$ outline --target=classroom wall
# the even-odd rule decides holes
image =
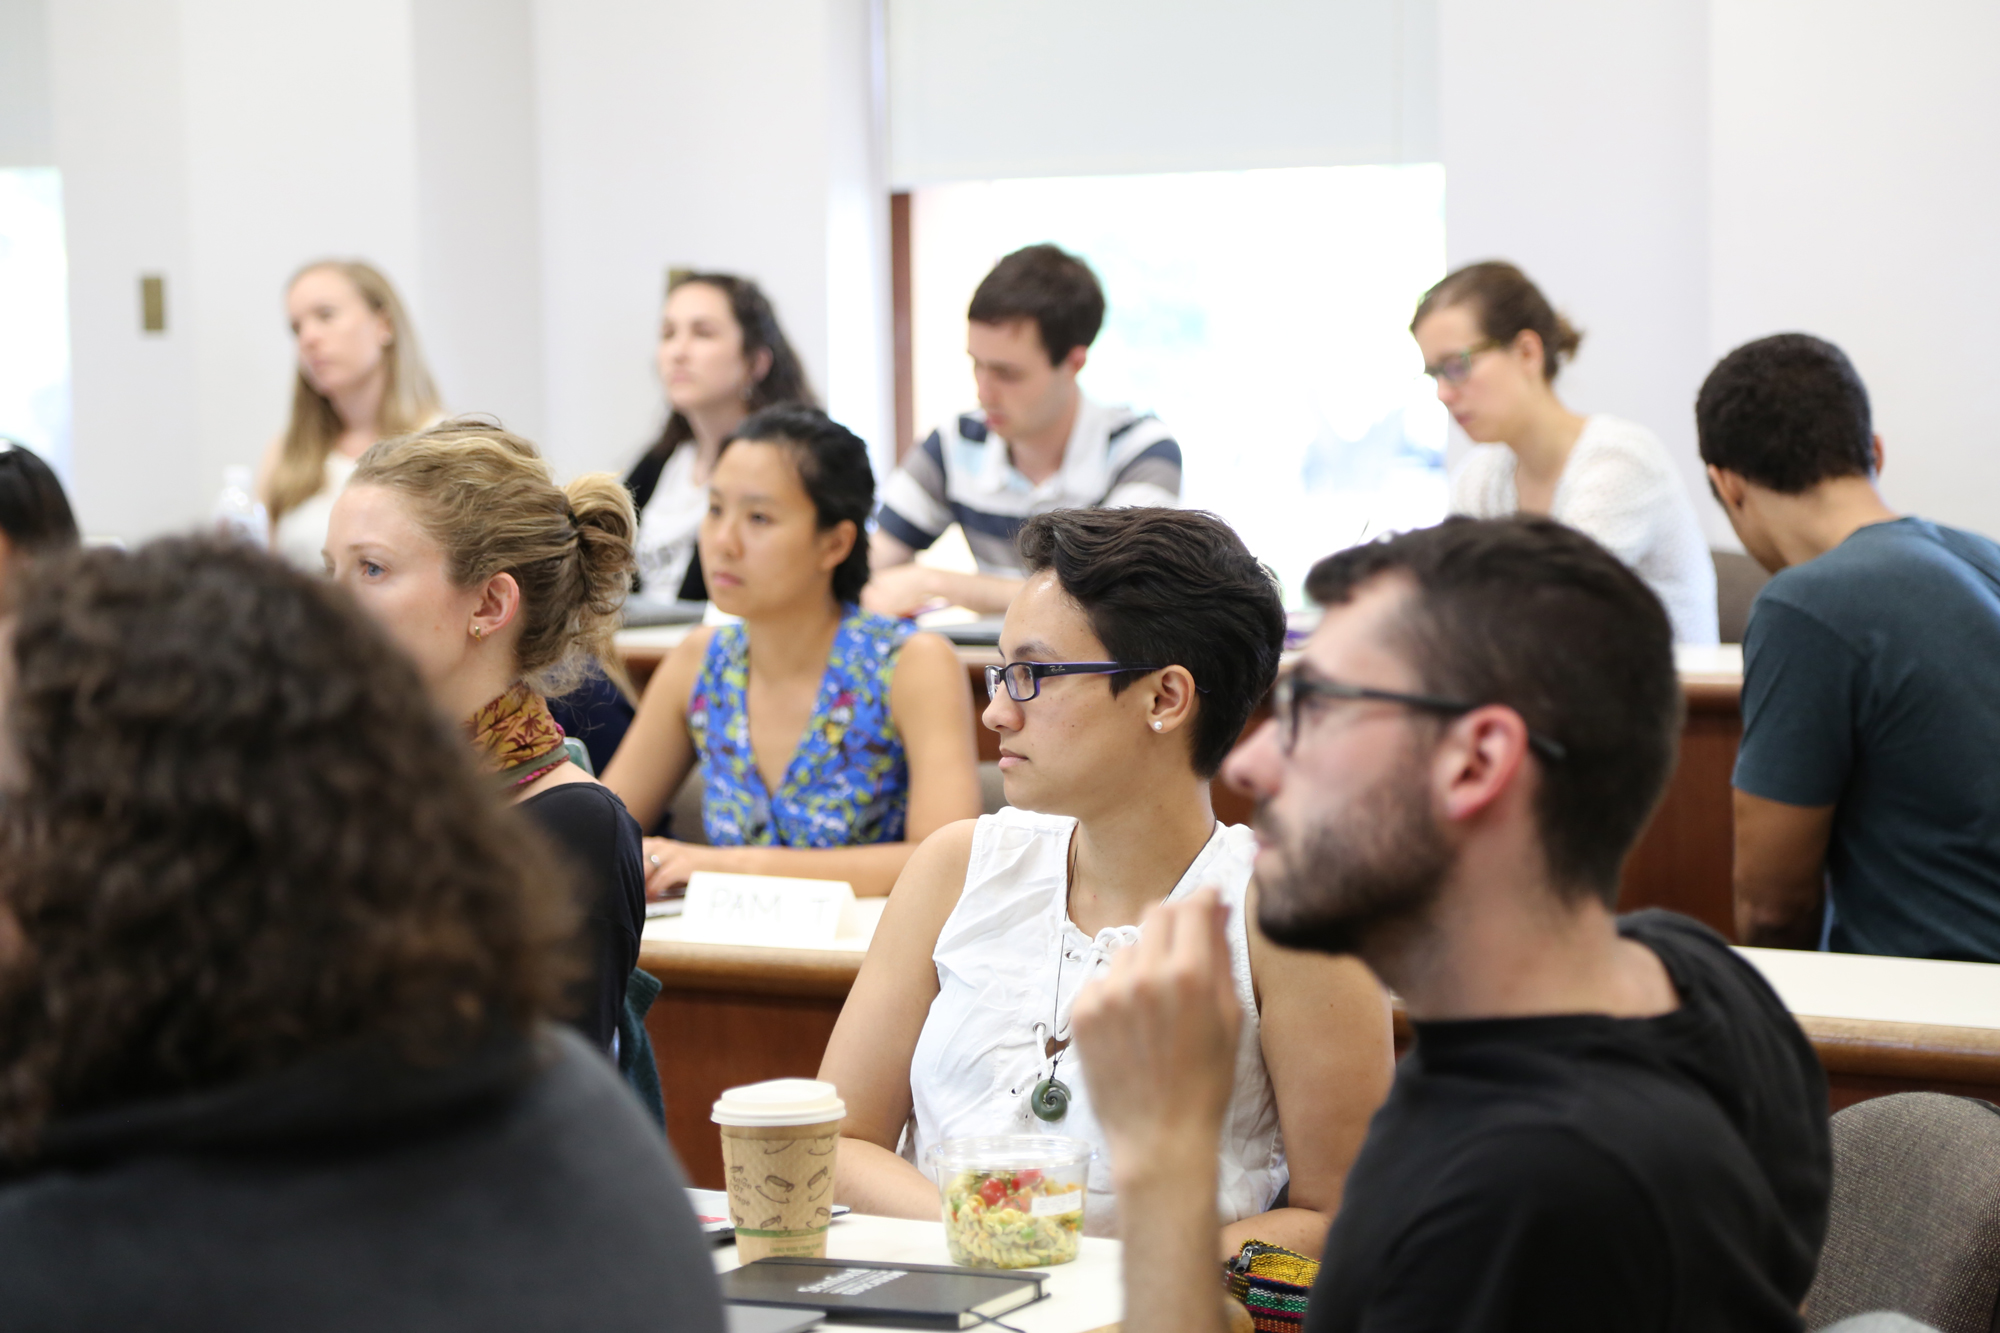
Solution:
[[[64,172],[71,261],[75,482],[86,527],[136,538],[204,515],[226,462],[251,460],[283,422],[290,356],[279,304],[284,277],[308,255],[359,252],[384,263],[404,291],[451,407],[490,410],[540,436],[563,469],[626,464],[662,416],[650,353],[664,271],[674,265],[734,267],[764,279],[833,411],[888,447],[883,106],[884,0],[361,0],[338,11],[237,0],[0,0],[0,160],[51,155]],[[1562,380],[1572,403],[1645,422],[1669,444],[1718,541],[1727,540],[1696,468],[1690,402],[1712,358],[1751,335],[1803,326],[1849,346],[1872,388],[1891,455],[1885,488],[1900,506],[2000,534],[1992,403],[1976,381],[2000,338],[1984,315],[2000,283],[1996,154],[2000,13],[1983,0],[1932,0],[1922,7],[1794,0],[1542,0],[1499,8],[1467,0],[1379,0],[1349,11],[1401,15],[1406,95],[1426,41],[1435,41],[1434,137],[1446,165],[1450,259],[1506,255],[1521,261],[1588,332],[1582,357]],[[1242,40],[1299,8],[1294,0],[1258,0],[1226,31],[1174,8],[1135,39],[1158,69],[1207,58],[1231,69]],[[965,75],[985,105],[1003,73],[1017,103],[1045,111],[1064,90],[1037,90],[1024,48],[993,31],[991,48],[1021,57]],[[1189,151],[1174,125],[1237,105],[1222,77],[1177,79],[1157,132]],[[169,332],[138,332],[139,273],[168,275]],[[1066,70],[1089,39],[1116,48],[1126,29],[1084,18],[1065,27]],[[1136,168],[1155,165],[1128,117],[1114,125]],[[928,13],[947,26],[975,10],[954,1]],[[1289,120],[1272,132],[1282,148],[1301,136]],[[1404,107],[1405,145],[1426,116]]]
[[[490,412],[541,441],[560,472],[629,465],[664,413],[652,355],[661,290],[669,266],[733,268],[763,280],[828,406],[867,438],[889,448],[886,188],[881,155],[877,0],[753,0],[721,7],[690,0],[359,0],[338,10],[237,0],[0,0],[0,34],[47,57],[39,63],[9,54],[6,69],[46,70],[46,94],[0,94],[0,152],[32,154],[41,125],[65,181],[71,272],[75,499],[89,531],[135,539],[202,520],[230,463],[253,463],[285,422],[293,364],[281,303],[286,279],[306,259],[358,255],[382,266],[402,293],[449,410]],[[138,282],[143,272],[166,274],[169,327],[163,335],[138,331]]]
[[[1736,0],[1713,8],[1711,344],[1719,351],[1771,332],[1804,329],[1846,348],[1868,384],[1886,455],[1883,484],[1891,504],[2000,537],[2000,402],[1989,388],[2000,356],[2000,248],[2000,78],[2000,8],[1985,0],[1932,0],[1922,5],[1881,5],[1855,0]]]
[[[537,0],[536,20],[550,441],[572,465],[627,467],[665,418],[652,352],[668,268],[728,270],[754,277],[765,287],[819,394],[834,414],[884,451],[888,448],[886,187],[880,166],[869,45],[875,0],[739,0],[735,3]]]
[[[1713,544],[1734,545],[1725,517],[1708,497],[1696,450],[1692,405],[1695,390],[1710,364],[1708,7],[1683,0],[1538,0],[1536,4],[1499,6],[1477,0],[1440,0],[1439,78],[1441,135],[1446,176],[1448,261],[1451,266],[1502,257],[1520,264],[1585,335],[1578,359],[1559,374],[1558,390],[1574,410],[1606,412],[1645,424],[1665,442],[1698,504]]]

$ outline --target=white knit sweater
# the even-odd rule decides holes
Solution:
[[[1657,438],[1645,428],[1612,416],[1589,416],[1555,489],[1550,516],[1594,538],[1640,575],[1665,604],[1679,644],[1712,645],[1719,641],[1714,566],[1696,512],[1669,456]],[[1476,445],[1452,482],[1451,512],[1480,517],[1502,517],[1519,511],[1515,454],[1504,445]]]

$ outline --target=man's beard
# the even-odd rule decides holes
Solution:
[[[1280,848],[1286,867],[1280,876],[1260,882],[1258,920],[1264,935],[1281,946],[1332,954],[1365,954],[1371,941],[1418,922],[1435,902],[1455,852],[1429,805],[1422,758],[1413,751],[1408,761],[1387,777],[1362,800],[1305,830],[1304,839],[1292,837],[1293,830],[1278,825],[1267,804],[1259,808],[1254,821],[1262,838]]]

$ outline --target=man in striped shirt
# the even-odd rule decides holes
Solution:
[[[1083,394],[1076,381],[1103,320],[1105,302],[1095,276],[1082,261],[1049,243],[1008,254],[980,283],[968,310],[968,353],[972,358],[980,409],[932,432],[884,484],[869,555],[874,576],[863,595],[863,606],[888,615],[905,615],[939,600],[989,614],[1003,613],[1023,580],[1014,536],[1029,517],[1060,508],[1178,505],[1181,476],[1180,447],[1157,417],[1094,402]],[[912,564],[916,553],[931,546],[955,522],[961,527],[979,568],[976,575],[932,569]]]

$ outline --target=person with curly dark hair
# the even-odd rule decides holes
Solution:
[[[30,570],[13,619],[0,623],[0,1309],[9,1328],[490,1330],[558,1326],[721,1328],[718,1295],[674,1159],[601,1056],[547,1017],[561,1007],[575,969],[572,897],[555,860],[526,821],[504,809],[407,662],[336,587],[221,539],[169,539],[135,552],[75,552]]]

